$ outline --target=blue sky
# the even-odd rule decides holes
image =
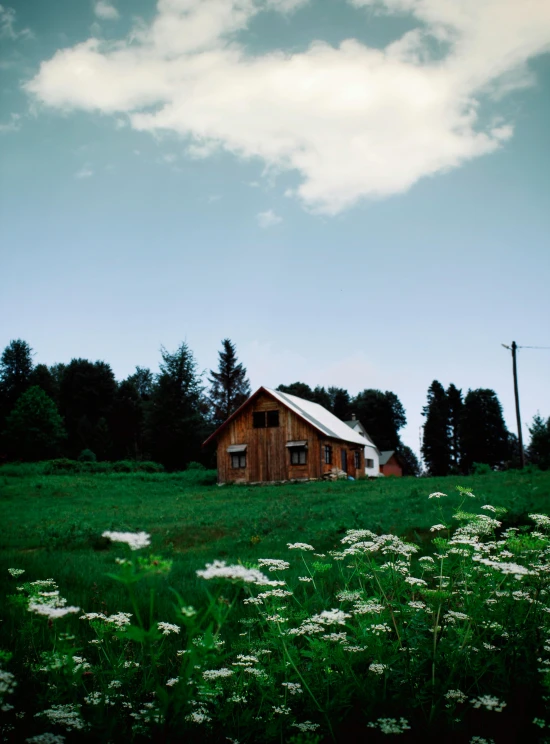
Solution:
[[[427,388],[433,379],[462,388],[493,387],[501,400],[509,428],[515,432],[511,360],[501,343],[550,347],[548,282],[550,274],[550,6],[543,0],[201,0],[89,2],[10,0],[1,7],[0,215],[2,220],[0,319],[0,346],[22,337],[36,350],[36,360],[47,364],[79,357],[109,361],[120,380],[138,365],[158,369],[160,344],[173,350],[185,339],[203,370],[215,367],[222,337],[231,337],[255,387],[296,381],[346,387],[352,394],[369,387],[395,391],[407,410],[408,423],[402,438],[417,451]],[[550,349],[523,349],[518,353],[522,420],[528,424],[536,412],[550,416]]]

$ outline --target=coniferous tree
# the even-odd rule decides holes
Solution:
[[[8,454],[13,458],[28,461],[35,461],[52,457],[58,454],[60,446],[66,437],[62,419],[57,410],[54,402],[37,386],[33,386],[21,395],[6,420],[4,435],[4,440],[7,444]]]
[[[325,388],[321,386],[317,385],[314,389],[312,393],[312,401],[322,406],[328,410],[330,410],[331,404],[331,398],[329,394]]]
[[[37,364],[34,368],[30,376],[29,381],[31,386],[39,386],[57,405],[59,398],[59,385],[52,372],[48,366],[44,364]]]
[[[19,397],[29,388],[31,375],[33,369],[32,350],[28,343],[22,339],[12,340],[4,350],[0,359],[0,431],[8,414],[12,409]]]
[[[149,452],[153,458],[172,471],[182,469],[191,461],[200,460],[202,456],[201,445],[206,433],[205,403],[201,378],[197,371],[197,364],[193,354],[185,342],[173,353],[168,352],[165,348],[161,347],[162,362],[156,379],[146,417],[146,434]]]
[[[444,388],[438,381],[434,380],[428,389],[427,404],[422,410],[422,414],[426,419],[423,430],[422,455],[428,471],[432,476],[445,476],[449,474],[451,466],[451,441],[449,429],[449,407],[447,395]]]
[[[244,403],[251,393],[250,384],[246,375],[246,369],[237,359],[236,346],[227,338],[222,340],[222,350],[218,352],[219,358],[217,371],[211,370],[209,380],[211,386],[209,398],[212,408],[212,415],[213,423],[217,426],[222,423]]]
[[[416,455],[412,449],[406,445],[400,444],[397,450],[397,453],[402,464],[403,474],[405,476],[419,476],[421,471],[420,464]]]
[[[486,464],[493,468],[502,466],[507,460],[509,453],[509,443],[508,432],[505,425],[501,405],[495,392],[489,389],[477,389],[468,391],[464,401],[460,434],[461,442],[461,470],[466,473],[471,472],[474,463]]]
[[[449,412],[449,426],[450,448],[451,455],[450,462],[450,472],[456,474],[460,472],[460,460],[461,452],[460,433],[462,413],[463,408],[462,391],[451,383],[447,389],[446,393]]]
[[[528,448],[528,458],[530,462],[544,470],[550,469],[550,417],[545,421],[538,412],[533,418],[533,422],[529,428],[530,436],[530,442]]]

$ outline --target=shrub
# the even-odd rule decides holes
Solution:
[[[78,457],[78,462],[96,462],[97,458],[94,452],[89,449],[83,449]]]
[[[486,463],[482,463],[474,462],[472,468],[472,473],[475,475],[484,475],[488,474],[492,472],[492,468]]]
[[[186,470],[202,470],[202,471],[206,470],[206,467],[202,464],[198,462],[194,461],[192,461],[188,463]]]

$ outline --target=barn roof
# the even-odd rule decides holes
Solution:
[[[237,417],[248,404],[262,392],[266,392],[295,413],[323,434],[329,437],[365,446],[368,443],[362,435],[351,429],[346,424],[320,405],[277,390],[261,387],[249,398],[203,443],[203,447],[217,437],[230,421]]]
[[[389,451],[382,451],[380,454],[380,464],[381,466],[387,464],[387,463],[395,453],[395,450],[391,450]]]
[[[345,423],[319,404],[276,390],[265,388],[265,390],[307,421],[313,426],[327,436],[349,442],[360,444],[364,446],[366,442],[363,436],[349,427]]]

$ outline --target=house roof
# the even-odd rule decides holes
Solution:
[[[350,420],[343,422],[348,426],[353,429],[357,429],[356,428],[358,424],[362,429],[365,434],[363,438],[364,441],[367,446],[369,445],[377,449],[377,448],[372,439],[362,424],[359,419]]]
[[[216,438],[227,425],[231,421],[262,392],[266,392],[326,436],[348,442],[365,446],[365,437],[350,428],[346,424],[320,405],[283,392],[267,388],[261,387],[249,398],[204,442],[203,446]]]
[[[380,464],[381,466],[386,464],[395,453],[395,450],[392,450],[388,451],[381,451],[380,456]]]
[[[265,388],[265,390],[307,421],[317,429],[329,437],[359,444],[365,446],[365,437],[355,431],[350,429],[344,422],[319,404],[276,390]]]

